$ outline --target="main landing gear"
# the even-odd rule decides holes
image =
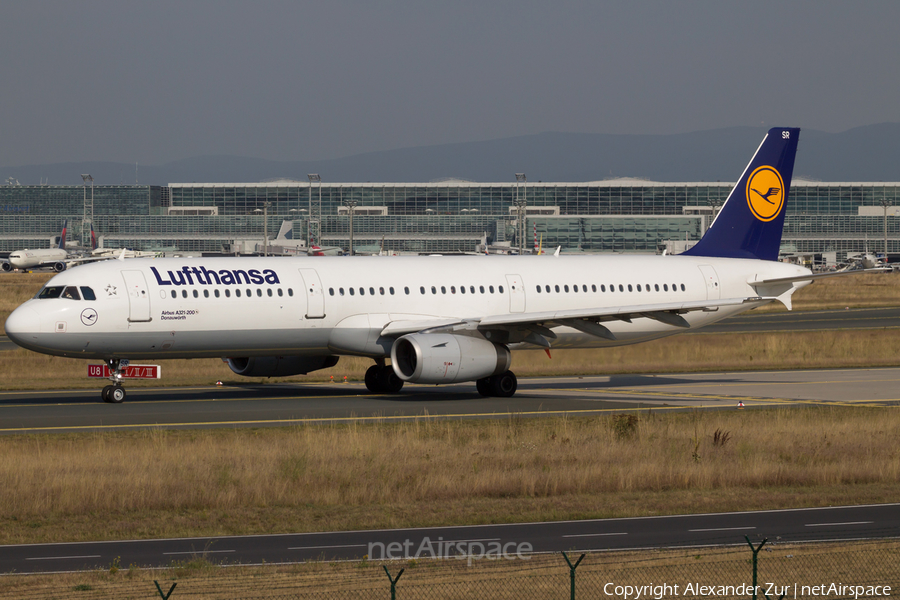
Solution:
[[[368,390],[374,393],[380,393],[393,394],[397,393],[402,389],[404,382],[396,374],[391,366],[386,366],[383,361],[371,367],[365,372],[365,384]]]
[[[486,397],[497,397],[508,398],[513,396],[517,389],[517,379],[515,375],[511,370],[506,372],[496,375],[476,380],[476,388],[480,395]]]
[[[114,383],[104,387],[101,393],[101,397],[105,403],[122,403],[126,397],[126,393],[121,383],[121,368],[120,359],[108,359],[106,362],[111,373],[108,379]]]

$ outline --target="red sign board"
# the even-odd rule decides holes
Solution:
[[[121,369],[122,379],[160,379],[161,375],[161,368],[157,365],[130,365]],[[112,373],[106,365],[88,364],[88,377],[95,378],[109,378]]]

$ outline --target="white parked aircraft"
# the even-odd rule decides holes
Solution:
[[[710,229],[692,250],[678,256],[505,256],[141,259],[106,261],[55,275],[37,295],[14,311],[5,324],[8,337],[21,346],[44,354],[105,360],[113,373],[101,396],[108,402],[121,402],[125,396],[120,374],[126,359],[224,357],[235,374],[257,377],[303,374],[334,365],[342,355],[368,356],[375,362],[366,374],[366,385],[372,392],[397,393],[405,382],[435,384],[475,381],[481,395],[509,397],[517,391],[510,350],[519,348],[598,347],[638,343],[700,327],[777,300],[791,308],[791,294],[817,277],[804,267],[776,262],[800,129],[775,127],[768,132]]]
[[[27,269],[51,267],[58,272],[65,270],[72,258],[65,248],[67,228],[67,221],[64,222],[57,248],[35,249],[26,249],[10,252],[8,262],[0,263],[0,269],[7,272],[17,269]]]

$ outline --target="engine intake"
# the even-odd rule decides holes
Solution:
[[[227,358],[226,362],[231,370],[238,375],[249,377],[280,377],[304,374],[317,370],[335,366],[338,362],[339,356],[275,356],[273,357],[249,357]]]
[[[507,371],[511,363],[511,357],[509,349],[481,338],[449,334],[410,334],[397,339],[391,349],[392,368],[400,379],[414,383],[439,384],[472,381]]]

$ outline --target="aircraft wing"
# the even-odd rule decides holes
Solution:
[[[690,324],[680,315],[695,311],[715,311],[724,306],[732,306],[773,299],[760,297],[667,303],[524,313],[515,313],[472,318],[450,319],[446,318],[421,321],[394,321],[385,326],[380,335],[387,337],[396,337],[413,333],[449,333],[469,331],[476,331],[499,343],[529,342],[540,346],[549,347],[548,339],[555,339],[556,335],[550,328],[554,326],[568,326],[588,334],[611,340],[616,339],[613,333],[601,323],[608,321],[622,321],[630,323],[632,319],[644,317],[656,320],[676,327],[689,328]]]

